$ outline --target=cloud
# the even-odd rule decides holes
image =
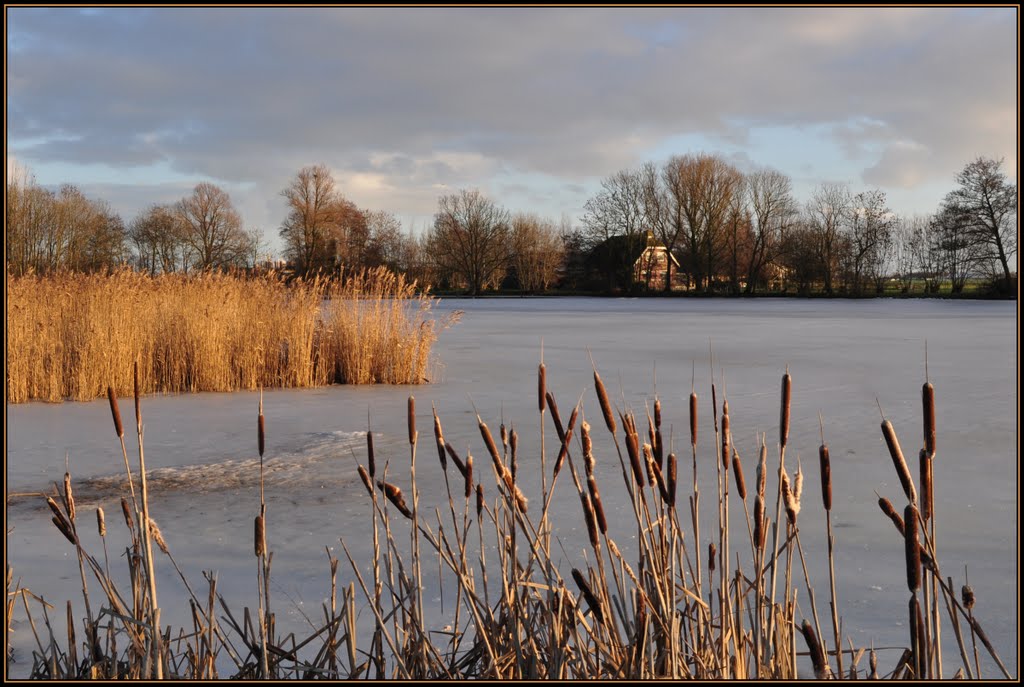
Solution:
[[[853,177],[870,184],[915,187],[937,179],[951,180],[957,169],[977,154],[1016,157],[1016,15],[1013,9],[901,8],[643,8],[165,8],[96,10],[17,8],[8,9],[8,145],[25,164],[102,164],[122,169],[128,181],[137,169],[161,165],[180,175],[210,178],[248,191],[259,225],[276,226],[282,213],[278,193],[297,170],[306,164],[327,163],[356,203],[411,215],[430,215],[443,188],[508,188],[509,205],[517,200],[514,183],[532,174],[527,193],[536,198],[538,180],[553,180],[551,197],[570,184],[592,190],[596,179],[643,161],[642,154],[673,137],[696,135],[742,148],[751,127],[827,127]],[[749,162],[803,175],[801,164],[787,170],[787,160],[760,159],[751,151]]]

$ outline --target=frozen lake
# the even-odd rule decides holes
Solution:
[[[906,589],[903,543],[877,506],[876,490],[900,508],[905,502],[879,428],[877,400],[895,427],[917,480],[925,339],[936,397],[937,439],[935,486],[939,558],[943,573],[962,585],[965,565],[977,596],[976,615],[1012,674],[1017,675],[1018,516],[1016,306],[1015,302],[635,299],[446,299],[439,310],[466,310],[461,322],[438,339],[435,383],[416,387],[346,387],[266,391],[268,544],[274,555],[271,595],[280,628],[309,633],[306,615],[316,624],[331,585],[325,546],[340,558],[339,587],[354,579],[337,541],[343,535],[356,556],[369,554],[368,498],[354,468],[364,461],[368,412],[380,464],[388,457],[392,482],[408,486],[406,399],[415,394],[421,442],[417,464],[422,508],[441,507],[447,496],[433,441],[430,406],[437,406],[447,438],[463,456],[469,447],[481,467],[488,463],[472,410],[473,403],[496,436],[501,419],[519,431],[521,484],[533,503],[540,493],[536,371],[542,339],[549,384],[565,420],[579,395],[592,428],[605,509],[628,508],[617,460],[594,394],[588,347],[615,403],[631,406],[645,435],[644,403],[652,403],[655,373],[666,425],[674,427],[684,486],[689,480],[687,399],[694,360],[701,407],[699,457],[702,485],[702,527],[710,534],[716,478],[710,401],[709,342],[713,347],[720,404],[723,372],[735,441],[750,485],[753,481],[759,432],[767,432],[770,466],[777,457],[780,378],[788,364],[793,380],[793,412],[787,466],[792,470],[801,456],[806,480],[800,531],[819,605],[827,616],[828,575],[817,459],[819,411],[832,457],[837,587],[844,631],[859,646],[906,646]],[[237,616],[243,605],[256,606],[256,565],[251,526],[259,508],[256,392],[146,397],[142,407],[153,516],[192,586],[203,588],[202,570],[217,570],[220,590]],[[124,465],[105,401],[7,406],[7,495],[44,491],[62,479],[67,454],[82,518],[103,505],[112,542],[126,543],[116,484]],[[58,636],[63,630],[63,603],[70,598],[81,616],[81,592],[74,550],[53,526],[42,498],[7,498],[7,559],[24,586],[58,606]],[[586,529],[570,480],[560,479],[553,514],[570,565],[582,560]],[[164,556],[158,554],[158,588],[164,623],[190,626],[185,589]],[[13,678],[30,667],[32,641],[25,622],[15,624]],[[952,629],[944,627],[945,666],[960,664]],[[92,526],[83,538],[88,551],[103,553]],[[900,653],[883,650],[878,667],[890,670]],[[548,415],[545,419],[549,457],[558,445]],[[137,446],[133,430],[125,438],[137,473]],[[982,650],[984,675],[999,675]],[[121,399],[122,414],[130,425],[131,399]],[[111,550],[111,566],[123,572],[123,558]],[[745,535],[732,542],[741,555],[748,549]],[[733,496],[733,523],[744,515]],[[493,481],[486,467],[488,495],[494,497]],[[801,589],[801,610],[810,613]]]

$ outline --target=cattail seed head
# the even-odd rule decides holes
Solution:
[[[538,408],[540,413],[545,412],[546,378],[546,367],[543,362],[538,365]]]
[[[254,521],[254,551],[256,557],[262,557],[265,553],[265,536],[264,517],[261,515],[257,515]]]
[[[877,655],[875,650],[871,648],[869,656],[869,663],[870,671],[869,679],[876,680],[878,679],[877,664]]]
[[[709,543],[708,552],[708,560],[709,572],[714,573],[716,566],[716,553],[717,551],[715,543]]]
[[[763,550],[765,529],[765,508],[763,495],[759,494],[755,495],[754,520],[754,541],[758,551]]]
[[[467,454],[465,477],[465,484],[464,495],[467,500],[471,497],[473,486],[473,458],[471,454]]]
[[[653,451],[651,445],[645,442],[642,447],[643,457],[643,462],[646,470],[648,485],[654,487],[655,483]]]
[[[513,426],[509,434],[509,445],[511,456],[512,469],[515,474],[517,466],[517,457],[518,435]]]
[[[580,496],[590,543],[595,550],[599,548],[599,538],[596,520],[592,503],[589,495],[581,492]]]
[[[140,386],[138,364],[138,360],[136,359],[133,366],[133,380],[134,398],[135,412],[137,427],[141,428]]]
[[[483,485],[478,483],[476,487],[476,507],[477,517],[480,518],[484,505],[484,494]]]
[[[762,436],[762,441],[759,454],[759,461],[757,471],[757,494],[763,497],[765,496],[767,473],[767,449]]]
[[[116,395],[112,387],[113,386],[108,386],[107,393],[110,406],[117,435],[120,439],[124,436],[124,432],[121,419]]]
[[[793,484],[793,496],[799,505],[801,501],[803,485],[803,478],[802,465],[798,458],[798,465]]]
[[[892,520],[892,521],[901,535],[905,537],[905,526],[902,517],[898,514],[889,500],[881,496],[878,501],[879,506],[883,513]]]
[[[791,377],[787,370],[782,379],[781,401],[780,414],[780,443],[783,448],[787,445],[788,439],[790,421],[791,403],[791,395],[792,391],[791,384]]]
[[[73,523],[76,519],[76,511],[71,482],[70,474],[65,472],[63,481],[65,501],[67,507],[69,520]]]
[[[593,453],[592,440],[590,434],[590,425],[584,420],[581,425],[581,436],[583,452],[586,474],[589,475],[593,474],[596,462]]]
[[[961,595],[961,600],[962,604],[968,611],[972,610],[975,604],[976,600],[973,590],[970,586],[966,584],[962,586]]]
[[[690,423],[691,445],[696,448],[697,440],[697,412],[698,398],[696,393],[691,392],[689,399],[689,417]]]
[[[588,604],[595,617],[598,621],[603,623],[603,614],[596,597],[582,573],[577,568],[572,568],[572,576]]]
[[[920,587],[921,577],[921,566],[920,545],[918,531],[917,508],[912,504],[907,504],[904,513],[905,537],[905,550],[907,569],[907,581],[909,590],[913,593],[917,592]]]
[[[500,475],[504,467],[495,443],[488,427],[478,415],[478,427],[487,449]]]
[[[555,400],[553,396],[550,392],[546,392],[545,396],[548,406],[551,411],[552,419],[560,442],[564,441],[564,431],[563,427]]]
[[[829,450],[827,445],[823,443],[819,447],[819,461],[823,503],[825,511],[830,511],[832,506],[832,488],[831,479]]]
[[[884,420],[881,424],[882,431],[901,484],[906,495],[911,504],[917,504],[917,493],[912,478],[897,437],[891,422]]]
[[[372,478],[368,473],[366,469],[360,464],[357,469],[359,475],[364,485],[372,498],[373,493]]]
[[[617,427],[616,423],[604,384],[601,379],[595,368],[594,373],[594,381],[599,401],[606,425],[610,433],[614,435],[616,431]]]
[[[933,385],[929,383],[925,383],[922,388],[923,419],[924,441],[925,449],[929,455],[934,456],[936,448],[936,427],[935,420],[934,389]]]
[[[441,422],[435,410],[433,413],[435,438],[439,457],[439,461],[442,467],[442,471],[446,472],[447,465],[445,445],[445,441],[443,437]]]
[[[781,474],[781,490],[787,513],[788,519],[791,524],[795,525],[799,511],[800,505],[793,492],[787,472],[784,469]]]
[[[264,456],[265,444],[265,418],[262,412],[258,415],[258,451],[261,458]]]
[[[66,521],[53,515],[51,519],[54,524],[57,528],[73,546],[76,542],[71,530]]]
[[[126,498],[122,496],[120,500],[123,515],[126,525],[131,533],[134,529],[134,522],[131,509]]]
[[[156,522],[151,517],[148,521],[150,535],[159,548],[165,555],[169,555],[169,549],[160,529]]]
[[[445,449],[448,456],[464,478],[466,475],[466,467],[463,461],[459,457],[454,448],[451,444],[446,442]]]
[[[62,520],[66,520],[66,516],[59,506],[53,498],[48,496],[46,499],[47,504],[56,517],[60,518]]]
[[[395,485],[378,480],[378,486],[383,492],[389,501],[408,519],[412,520],[412,513],[408,508],[404,499],[401,489]]]
[[[558,455],[554,465],[553,475],[556,476],[560,470],[563,462],[568,452],[575,425],[578,418],[578,406],[574,408],[569,421],[568,427],[565,431],[562,437],[562,441]]]
[[[746,496],[746,489],[743,471],[739,456],[735,449],[733,449],[732,462],[734,475],[737,488],[737,492],[741,500],[745,502]]]
[[[375,478],[375,458],[372,434],[372,431],[367,431],[366,435],[368,458],[368,469],[370,478]]]
[[[643,470],[639,453],[638,439],[636,435],[631,433],[627,433],[626,438],[627,452],[629,456],[632,470],[635,482],[638,487],[642,487],[644,482],[643,477]]]
[[[722,447],[722,453],[723,469],[727,471],[731,455],[730,449],[731,445],[730,428],[730,421],[729,416],[726,412],[723,406],[723,413],[721,421],[722,431],[721,437]]]
[[[415,445],[417,438],[417,434],[415,422],[415,400],[413,394],[408,397],[407,412],[408,436],[410,446],[411,445]]]
[[[676,497],[677,475],[677,458],[674,453],[670,453],[668,457],[668,466],[667,485],[668,498],[666,499],[670,507],[674,507]]]
[[[823,649],[809,621],[805,619],[801,628],[801,631],[804,637],[808,647],[816,679],[823,680],[828,677],[825,661],[825,657]]]
[[[508,437],[506,428],[503,422],[499,425],[499,434],[501,441],[503,447],[507,448],[508,442]]]
[[[662,422],[662,408],[661,404],[660,399],[656,399],[654,405],[654,420],[656,428],[660,429]]]
[[[932,517],[934,504],[933,499],[933,455],[926,449],[921,449],[919,454],[920,476],[922,487],[922,515],[925,521],[929,521]]]
[[[102,507],[98,507],[96,512],[98,532],[100,537],[105,537],[106,533],[105,516],[104,511]]]
[[[598,526],[602,534],[607,533],[608,526],[606,516],[604,511],[595,477],[592,474],[587,477],[589,491],[591,496],[591,501],[597,521]]]

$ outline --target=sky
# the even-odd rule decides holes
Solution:
[[[1004,171],[1017,181],[1017,8],[52,8],[6,7],[7,166],[28,169],[42,185],[76,184],[90,196],[106,199],[127,221],[152,203],[176,201],[204,180],[228,190],[247,227],[262,230],[273,253],[281,250],[278,232],[286,211],[281,191],[306,164],[329,165],[344,195],[364,209],[392,211],[407,228],[421,233],[432,221],[439,196],[474,187],[508,209],[577,221],[603,178],[644,163],[696,151],[720,154],[744,172],[767,166],[787,173],[801,202],[821,183],[847,183],[854,192],[875,188],[886,191],[890,208],[901,214],[930,213],[954,186],[956,173],[977,156],[1005,158]]]

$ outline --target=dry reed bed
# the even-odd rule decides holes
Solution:
[[[56,638],[46,605],[41,612],[48,633],[41,633],[29,605],[31,594],[14,582],[8,568],[8,628],[15,599],[21,602],[36,637],[33,676],[43,678],[254,678],[449,679],[453,678],[558,679],[620,678],[791,679],[810,676],[800,666],[809,666],[817,678],[982,678],[979,652],[987,653],[1004,677],[1010,677],[974,614],[974,592],[940,573],[932,492],[936,454],[933,386],[923,385],[919,491],[892,424],[883,418],[881,430],[902,486],[901,507],[879,496],[881,510],[905,545],[908,594],[907,641],[894,664],[880,668],[876,652],[843,636],[833,563],[832,494],[844,488],[833,484],[824,426],[819,453],[820,490],[804,484],[803,471],[786,466],[793,379],[783,375],[776,459],[763,439],[755,469],[735,452],[728,402],[712,384],[709,413],[694,391],[689,398],[691,456],[672,454],[664,444],[661,400],[654,398],[653,413],[640,418],[612,403],[595,368],[594,383],[600,413],[590,412],[611,436],[615,452],[595,455],[594,428],[583,419],[583,402],[560,413],[542,362],[537,378],[541,455],[519,456],[517,431],[502,424],[496,433],[477,415],[482,448],[478,457],[460,455],[445,438],[438,414],[420,442],[413,397],[408,406],[409,481],[407,491],[394,483],[368,432],[365,464],[358,467],[367,505],[366,526],[373,540],[372,560],[355,562],[341,538],[353,581],[338,589],[339,559],[330,556],[330,591],[318,629],[302,638],[278,629],[271,596],[274,512],[268,512],[261,479],[265,441],[261,399],[256,445],[261,459],[260,509],[253,519],[259,608],[234,615],[208,575],[203,589],[189,585],[157,527],[148,521],[145,478],[135,486],[125,451],[126,487],[120,506],[130,537],[126,557],[132,569],[130,589],[119,590],[110,576],[103,511],[96,525],[77,516],[69,475],[48,500],[55,524],[77,552],[85,610],[67,605],[68,637]],[[160,617],[153,571],[155,550],[167,557],[189,590],[193,627],[155,632]],[[824,515],[827,525],[828,593],[816,598],[800,537],[800,521]],[[587,535],[571,541],[555,537],[549,509],[557,480],[572,481]],[[601,495],[624,488],[630,512],[616,514],[637,536],[625,555],[612,535]],[[427,573],[436,564],[455,585],[455,600],[442,619],[425,617],[424,596],[442,581]],[[421,470],[443,470],[448,503],[421,503],[415,475]],[[98,526],[104,547],[102,562],[81,547],[76,528]],[[523,465],[542,470],[541,493],[525,496],[516,478]],[[715,431],[714,455],[697,455],[697,435],[705,425]],[[622,479],[598,484],[596,464],[618,461]],[[943,665],[942,634],[959,649],[960,665]],[[717,472],[717,493],[700,494],[698,472]],[[745,522],[729,523],[729,500],[741,499]],[[136,396],[139,473],[145,477],[140,412]],[[110,404],[122,449],[125,437],[113,391]],[[357,608],[372,616],[369,629],[356,627]],[[544,429],[556,432],[545,451]],[[74,618],[81,618],[82,634],[76,636]],[[429,631],[444,622],[449,632]]]
[[[431,348],[440,330],[453,320],[438,321],[431,313],[436,300],[414,291],[414,284],[382,268],[357,274],[339,283],[318,279],[288,283],[273,275],[249,278],[223,274],[149,276],[128,271],[107,275],[68,274],[57,276],[7,277],[7,402],[89,400],[103,396],[109,384],[121,395],[133,392],[126,361],[139,360],[141,392],[226,391],[244,389],[317,386],[332,383],[420,383],[428,375]]]

